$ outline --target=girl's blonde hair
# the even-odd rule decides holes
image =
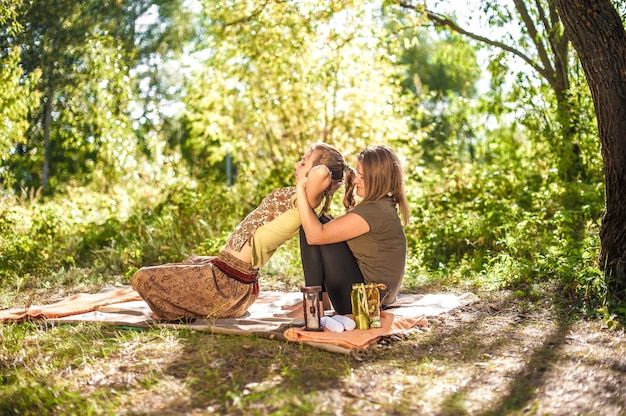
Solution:
[[[410,216],[408,202],[405,191],[405,185],[404,174],[401,162],[394,150],[390,147],[385,145],[377,145],[368,147],[359,153],[357,160],[361,162],[364,187],[364,192],[363,201],[373,201],[381,199],[385,197],[391,197],[397,205],[402,221],[403,225],[408,224]],[[354,193],[356,172],[350,168],[346,176],[346,197]],[[352,195],[352,203],[350,207],[354,207],[354,198]]]

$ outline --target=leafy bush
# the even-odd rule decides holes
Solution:
[[[426,275],[432,276],[430,283],[461,285],[482,289],[511,287],[526,295],[543,285],[556,282],[573,294],[594,299],[601,295],[602,286],[596,261],[599,249],[598,232],[604,202],[602,184],[578,181],[564,184],[550,171],[542,174],[522,163],[503,167],[493,158],[491,163],[471,164],[452,163],[439,174],[423,171],[409,179],[409,191],[413,220],[407,231],[410,257],[404,286],[420,289],[418,283]]]
[[[192,182],[161,190],[160,198],[139,198],[124,212],[111,208],[122,204],[112,196],[105,197],[84,189],[72,189],[72,199],[67,195],[44,201],[23,201],[5,199],[0,207],[0,261],[0,278],[2,282],[25,275],[39,276],[53,270],[75,267],[91,269],[93,273],[129,274],[143,265],[180,261],[190,254],[217,254],[228,234],[246,213],[258,204],[262,196],[256,197],[247,183],[239,184],[229,188],[218,182],[207,181],[203,186],[194,186]],[[84,204],[84,200],[92,200],[92,205]]]

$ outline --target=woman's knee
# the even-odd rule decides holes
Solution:
[[[141,294],[144,293],[147,289],[148,284],[150,279],[150,275],[145,268],[141,268],[136,271],[130,279],[131,287],[135,290]]]

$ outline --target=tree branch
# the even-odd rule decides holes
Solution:
[[[456,32],[478,41],[498,48],[511,53],[524,61],[549,81],[551,77],[551,73],[534,61],[528,56],[522,52],[502,42],[493,40],[466,30],[462,28],[452,20],[444,16],[435,13],[429,10],[418,10],[418,7],[404,1],[398,1],[398,5],[402,8],[409,9],[418,12],[422,12],[426,14],[429,19],[436,25],[447,27]]]
[[[547,32],[550,32],[552,26],[551,22],[546,19],[546,15],[540,0],[535,0],[535,6],[537,9],[539,14],[539,18]]]
[[[233,26],[237,25],[241,23],[247,22],[252,20],[262,12],[265,8],[271,1],[272,0],[265,0],[262,4],[249,15],[241,17],[241,18],[228,22],[224,22],[224,27]]]
[[[549,6],[550,20],[552,23],[549,34],[549,38],[551,42],[556,57],[555,62],[555,69],[557,72],[557,77],[560,75],[567,89],[569,86],[568,56],[569,46],[569,38],[567,32],[563,30],[562,22],[555,5],[554,1],[550,1]]]
[[[546,73],[554,74],[554,69],[548,55],[545,47],[534,24],[534,23],[523,0],[513,0],[516,8],[527,30],[529,35],[537,49],[538,55],[545,69]],[[539,7],[540,19],[545,24],[545,16],[542,9]],[[545,28],[548,33],[550,28],[547,24]],[[550,77],[547,77],[550,83]]]

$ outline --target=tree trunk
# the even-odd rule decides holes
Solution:
[[[49,182],[49,177],[51,161],[51,153],[52,155],[51,146],[50,132],[53,92],[53,88],[51,84],[49,84],[47,95],[44,99],[45,100],[43,110],[44,111],[43,118],[44,146],[44,156],[42,176],[42,189],[47,189]]]
[[[613,301],[626,302],[626,52],[626,35],[621,19],[610,0],[554,0],[566,30],[582,64],[591,92],[596,112],[604,166],[606,203],[600,231],[601,248],[600,257],[600,267],[609,279],[608,295]]]

